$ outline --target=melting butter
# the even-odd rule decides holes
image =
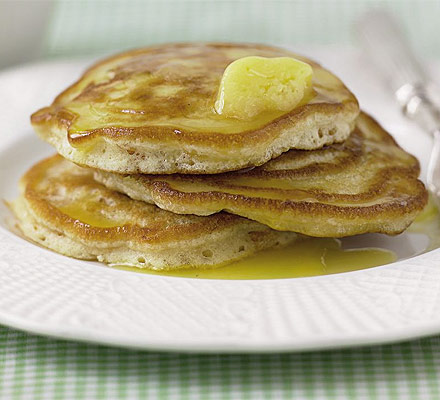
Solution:
[[[122,266],[115,268],[157,275],[206,279],[231,279],[235,280],[250,279],[272,279],[306,277],[353,271],[390,263],[396,261],[396,255],[389,250],[374,248],[352,249],[347,250],[342,248],[340,240],[328,238],[311,238],[280,249],[271,249],[262,251],[255,255],[232,263],[225,266],[212,269],[200,269],[192,268],[166,272],[156,272],[151,270]]]
[[[262,113],[274,111],[285,112],[292,110],[311,92],[313,70],[310,65],[301,61],[288,57],[267,58],[263,57],[252,56],[242,58],[233,62],[226,68],[221,81],[215,108],[217,113],[226,117],[231,117],[248,120]]]

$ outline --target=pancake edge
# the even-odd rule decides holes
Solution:
[[[107,172],[98,169],[94,171],[95,180],[114,190],[122,192],[135,199],[155,204],[163,209],[180,214],[194,214],[204,216],[223,211],[242,216],[259,222],[277,230],[297,232],[305,235],[317,237],[342,237],[368,233],[381,233],[391,235],[396,235],[404,231],[428,202],[428,194],[423,183],[417,177],[420,171],[419,163],[415,157],[411,156],[414,162],[414,166],[408,167],[393,168],[393,173],[404,174],[414,182],[415,194],[407,201],[403,202],[398,199],[385,203],[353,207],[343,206],[321,203],[311,203],[304,201],[288,201],[272,199],[255,199],[242,195],[231,194],[215,191],[197,193],[180,191],[171,187],[167,182],[154,181],[154,177],[139,181],[129,176]],[[383,129],[374,119],[365,113],[361,113],[362,123],[372,126],[372,129],[378,129],[394,142],[394,146],[400,147],[388,132]],[[264,201],[266,208],[271,210],[273,216],[269,218],[255,206],[253,211],[251,205],[256,202]],[[327,228],[324,234],[322,227],[316,224],[316,218],[327,218]],[[206,197],[214,199],[218,203],[210,202],[208,208],[205,204]]]
[[[24,175],[20,183],[21,195],[8,205],[16,218],[16,224],[25,237],[46,248],[71,257],[87,260],[97,260],[108,264],[125,265],[156,270],[168,270],[193,267],[202,268],[215,268],[252,255],[263,249],[284,246],[297,240],[301,236],[296,234],[276,231],[256,222],[234,216],[229,222],[229,217],[225,215],[227,221],[217,229],[210,227],[198,233],[197,224],[193,224],[195,233],[189,238],[167,238],[148,237],[142,234],[124,237],[123,233],[118,235],[118,230],[123,231],[122,227],[108,228],[94,227],[74,219],[64,214],[60,217],[51,205],[44,202],[33,190],[29,190],[29,179],[47,164],[61,157],[55,156],[38,163]],[[207,250],[213,253],[205,256]],[[179,232],[174,233],[179,237]]]

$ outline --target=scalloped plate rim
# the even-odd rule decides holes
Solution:
[[[9,310],[0,299],[0,324],[46,336],[138,349],[158,350],[158,351],[185,351],[185,352],[265,352],[303,351],[362,345],[381,344],[407,340],[440,332],[439,307],[436,269],[432,268],[440,259],[440,248],[418,256],[366,270],[324,276],[254,281],[253,280],[221,281],[221,280],[197,280],[186,278],[151,276],[97,266],[92,263],[83,269],[84,261],[71,259],[36,246],[0,226],[0,241],[11,248],[29,249],[22,258],[48,259],[48,270],[35,266],[37,275],[53,272],[57,276],[47,276],[51,279],[60,279],[60,284],[66,285],[66,269],[58,270],[50,263],[72,265],[68,271],[86,279],[90,276],[101,278],[111,288],[107,291],[105,286],[98,294],[104,296],[104,301],[99,299],[97,309],[103,308],[110,317],[118,303],[106,307],[106,296],[123,296],[131,289],[140,291],[136,295],[141,296],[147,288],[159,301],[166,300],[160,290],[154,289],[152,283],[156,283],[175,295],[177,290],[173,286],[183,286],[190,292],[185,301],[193,301],[195,307],[201,289],[226,292],[225,299],[221,292],[216,298],[214,309],[220,312],[218,319],[224,318],[224,324],[218,323],[218,328],[226,330],[224,334],[209,336],[211,325],[200,325],[201,332],[189,324],[185,328],[189,335],[180,337],[176,328],[172,328],[174,318],[165,316],[161,323],[174,330],[170,336],[162,338],[156,333],[149,336],[137,333],[132,337],[127,332],[105,331],[112,324],[111,318],[94,328],[93,321],[87,321],[95,315],[88,310],[82,322],[69,322],[63,326],[63,318],[72,317],[67,315],[49,323],[51,315],[28,318],[19,305]],[[332,285],[339,285],[365,297],[361,310],[367,317],[372,310],[364,310],[369,300],[376,301],[370,290],[380,298],[373,311],[383,312],[384,325],[370,331],[363,331],[353,322],[356,319],[350,307],[359,307],[347,302],[352,299],[348,293],[344,300],[333,300],[337,312],[347,313],[355,319],[349,323],[342,315],[332,322],[331,318],[318,305],[307,305],[316,317],[310,317],[297,306],[298,315],[305,320],[298,326],[305,331],[302,333],[296,330],[295,316],[289,315],[282,302],[291,296],[293,302],[306,300],[309,288],[311,294],[320,294],[321,289],[338,299],[338,292]],[[76,71],[80,61],[51,61],[31,64],[0,72],[0,84],[7,78],[23,75],[32,80],[34,75],[43,74],[45,70],[60,68],[68,75],[66,71]],[[0,291],[2,290],[1,276],[10,282],[17,284],[16,275],[24,281],[18,281],[24,290],[33,278],[18,275],[26,267],[8,264],[0,257]],[[18,139],[24,139],[29,129],[19,128],[20,134],[16,137],[6,132],[6,140],[0,142],[0,151],[3,152]],[[337,328],[328,335],[322,334],[321,330],[334,324],[349,327],[337,337]],[[387,328],[386,316],[393,316],[398,310],[401,314],[392,328]],[[276,313],[275,328],[269,327],[265,335],[265,325],[272,317],[270,313]],[[243,293],[231,301],[229,287],[232,291],[238,287]],[[331,319],[314,331],[313,324],[320,325],[320,317]],[[426,299],[418,301],[415,293],[427,294]],[[281,312],[268,303],[280,303]],[[298,295],[291,290],[306,290],[306,294]],[[86,301],[93,299],[96,293],[86,294]],[[35,306],[36,310],[42,313],[46,306]],[[429,307],[429,315],[417,311]],[[211,316],[206,312],[202,316],[209,322]],[[177,307],[174,303],[168,304],[168,309],[172,310]],[[380,289],[383,284],[389,285],[390,290]],[[287,290],[286,295],[278,294],[278,290]],[[244,308],[235,315],[237,305]],[[346,309],[338,310],[336,306],[343,304]],[[156,317],[156,311],[144,308]],[[142,327],[152,327],[147,320]],[[266,311],[252,305],[268,307]],[[79,302],[75,306],[79,310],[83,303]],[[412,296],[411,304],[404,303]],[[210,297],[210,295],[201,296],[202,300]],[[381,310],[391,305],[390,310]],[[12,289],[6,294],[13,295]],[[2,254],[12,256],[11,252]],[[37,292],[37,281],[34,290]]]

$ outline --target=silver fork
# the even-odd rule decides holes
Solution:
[[[402,108],[404,115],[413,120],[433,137],[433,145],[427,171],[427,187],[434,195],[437,205],[440,205],[440,110],[433,102],[428,93],[429,80],[423,67],[417,60],[395,19],[389,14],[379,9],[366,14],[358,21],[357,30],[363,47],[384,79],[395,94],[396,99]]]

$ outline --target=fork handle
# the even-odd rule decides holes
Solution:
[[[425,130],[433,135],[440,128],[440,113],[427,94],[427,85],[428,79],[423,67],[417,60],[396,21],[391,15],[383,11],[377,10],[365,14],[358,23],[357,29],[363,46],[373,63],[386,81],[394,91],[397,99],[400,104],[405,115],[414,120]]]
[[[427,81],[426,74],[423,68],[417,60],[411,49],[409,44],[400,28],[394,18],[386,12],[378,10],[374,10],[362,16],[357,25],[357,30],[362,44],[372,62],[386,80],[394,92],[398,92],[405,85],[409,84],[413,86],[424,87]]]

